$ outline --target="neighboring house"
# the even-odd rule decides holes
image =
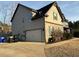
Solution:
[[[0,24],[0,34],[5,33],[11,32],[11,26],[3,23],[1,21]]]
[[[1,21],[0,24],[0,34],[3,30],[3,25]]]
[[[35,10],[33,9],[20,4],[18,4],[13,16],[11,21],[12,23],[12,31],[13,35],[18,35],[16,34],[21,35],[25,35],[25,39],[23,39],[27,41],[31,41],[46,42],[47,44],[49,37],[50,39],[50,34],[52,30],[54,32],[58,30],[61,31],[62,34],[64,32],[64,28],[68,27],[69,26],[64,24],[68,22],[63,21],[65,20],[65,18],[58,5],[57,2],[53,2],[51,3],[48,5],[47,5],[44,7],[38,10]]]
[[[4,24],[3,27],[3,32],[7,34],[7,33],[11,32],[11,26],[6,24]]]

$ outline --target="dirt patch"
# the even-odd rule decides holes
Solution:
[[[70,40],[57,43],[51,45],[47,45],[44,50],[45,51],[45,55],[49,57],[51,56],[56,57],[79,57],[79,38],[75,38],[75,39]]]
[[[39,56],[44,57],[44,56],[49,57],[67,57],[65,56],[70,57],[79,57],[79,38],[75,38],[73,39],[64,41],[51,44],[47,44],[35,42],[23,42],[9,43],[0,44],[0,56],[3,57],[41,57]]]
[[[7,56],[11,56],[10,57],[14,56],[17,57],[15,56],[19,57],[28,56],[26,57],[30,56],[34,57],[35,56],[40,56],[38,57],[42,56],[46,56],[44,54],[44,48],[43,50],[44,46],[44,43],[39,43],[25,42],[19,42],[17,43],[8,43],[4,44],[6,43],[0,45],[0,56],[5,56],[3,57]]]

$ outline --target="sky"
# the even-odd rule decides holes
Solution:
[[[12,11],[16,9],[16,7],[17,3],[20,3],[26,6],[37,10],[38,9],[39,9],[53,2],[51,1],[15,1],[17,2],[14,1],[15,2],[11,1],[0,1],[0,21],[4,22],[4,18],[5,19],[5,23],[10,24],[11,24],[10,19],[11,21],[11,17],[14,11]],[[65,15],[66,19],[69,19],[67,20],[74,22],[72,21],[76,21],[79,20],[79,1],[57,1],[58,4],[63,14]],[[6,16],[6,17],[5,18],[5,16]]]

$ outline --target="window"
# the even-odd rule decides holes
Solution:
[[[54,27],[52,25],[52,32],[54,32]]]
[[[49,37],[51,34],[51,27],[49,26],[48,30],[49,28]]]
[[[53,19],[57,20],[57,15],[54,11],[53,14]]]
[[[51,26],[49,26],[48,30],[49,28],[49,36],[51,36],[53,31],[54,31],[54,28]]]
[[[36,15],[36,13],[32,12],[32,17]]]

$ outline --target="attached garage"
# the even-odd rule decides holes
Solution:
[[[42,30],[29,30],[31,31],[26,31],[26,41],[32,41],[41,42],[42,40]]]

